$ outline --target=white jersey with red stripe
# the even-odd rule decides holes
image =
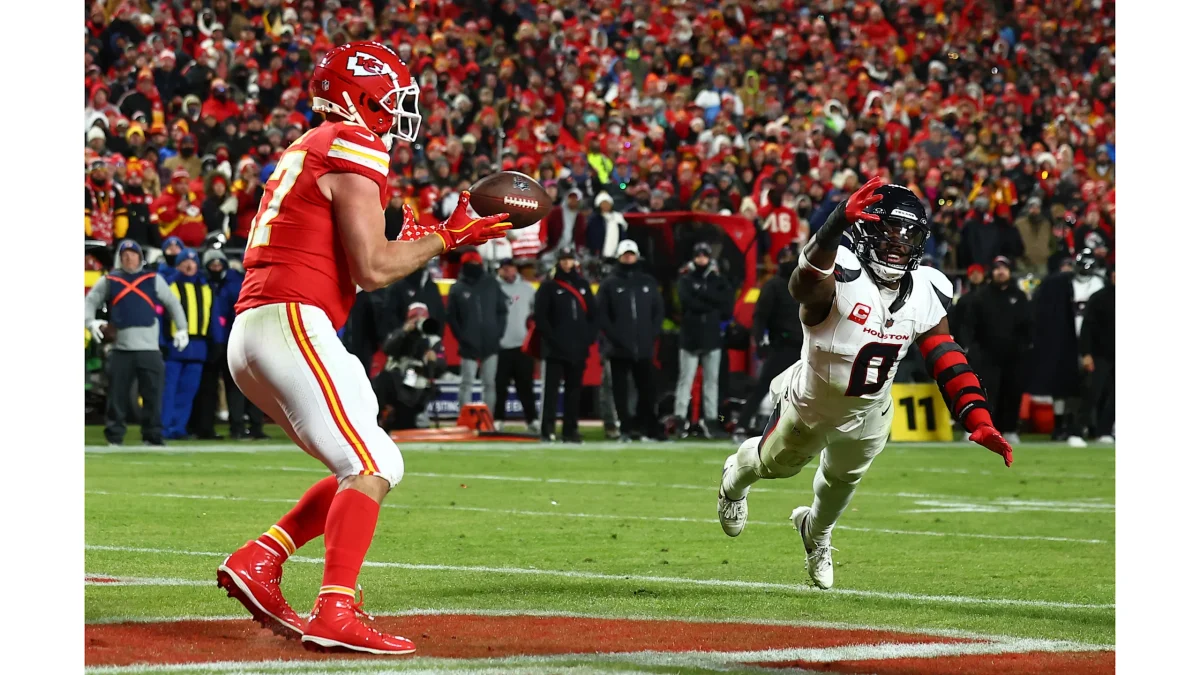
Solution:
[[[786,393],[806,424],[827,423],[849,427],[872,410],[890,400],[890,389],[898,366],[917,337],[933,328],[945,317],[953,294],[952,284],[943,273],[931,267],[920,267],[902,278],[899,288],[894,290],[878,285],[849,249],[839,246],[834,272],[836,283],[835,300],[828,316],[816,326],[804,326],[805,341],[802,359],[772,381],[772,392],[777,397]]]

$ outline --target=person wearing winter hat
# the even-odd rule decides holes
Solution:
[[[179,167],[171,175],[171,183],[152,204],[151,211],[158,219],[160,234],[164,237],[175,236],[181,239],[184,245],[197,246],[202,244],[207,233],[202,213],[200,197],[189,189],[190,175],[186,169]]]
[[[127,209],[127,224],[126,236],[144,246],[161,247],[161,240],[157,225],[150,220],[150,205],[153,199],[146,189],[144,175],[147,170],[146,163],[132,157],[126,165],[126,176],[124,186],[124,193]]]
[[[263,432],[264,414],[252,403],[247,400],[233,380],[226,356],[229,335],[235,316],[234,306],[239,296],[244,277],[241,272],[229,266],[228,258],[222,249],[208,249],[202,254],[200,276],[204,277],[212,293],[211,318],[208,335],[208,350],[193,408],[190,431],[199,439],[218,440],[224,438],[215,432],[218,397],[218,382],[224,381],[229,420],[229,438],[233,440],[264,439],[269,437]],[[246,430],[246,417],[249,417],[249,434]]]
[[[764,283],[754,309],[752,336],[759,355],[764,360],[757,374],[754,386],[739,414],[733,440],[739,444],[746,440],[748,428],[762,428],[751,424],[751,420],[759,410],[773,379],[802,357],[803,327],[800,321],[800,305],[791,295],[788,289],[789,281],[798,264],[800,244],[792,243],[776,251],[776,274]]]
[[[590,349],[596,338],[593,296],[590,285],[580,272],[574,250],[569,246],[558,250],[555,268],[541,284],[535,296],[535,327],[538,345],[533,346],[544,360],[544,382],[541,412],[541,438],[543,442],[553,441],[558,414],[557,395],[561,384],[563,388],[562,440],[568,443],[582,443],[578,428],[580,398],[584,366]]]
[[[587,248],[594,254],[605,259],[610,259],[616,257],[617,248],[620,242],[625,236],[628,226],[627,222],[621,213],[614,210],[614,200],[608,192],[602,191],[594,198],[595,211],[587,218]]]
[[[504,332],[500,340],[495,389],[497,394],[492,414],[499,426],[505,422],[509,383],[513,384],[522,407],[527,432],[536,434],[537,405],[533,387],[534,359],[523,350],[533,316],[535,289],[533,285],[519,275],[518,266],[512,258],[500,261],[497,276],[499,286],[507,301],[508,307]]]
[[[184,247],[175,258],[175,275],[168,281],[172,294],[180,300],[185,317],[182,322],[173,320],[163,322],[162,344],[166,350],[163,398],[163,434],[165,439],[185,439],[194,399],[199,387],[204,364],[207,358],[213,299],[211,288],[200,272],[200,258],[194,249]],[[177,335],[184,335],[184,340],[174,340]]]
[[[640,251],[636,242],[625,238],[615,248],[618,264],[600,285],[596,295],[594,315],[597,327],[604,337],[601,343],[603,355],[607,361],[611,384],[612,398],[620,424],[620,438],[622,442],[640,441],[643,437],[662,438],[655,416],[656,395],[654,377],[656,370],[653,363],[655,342],[662,329],[664,303],[656,279],[639,267]],[[628,386],[631,376],[637,392],[636,414],[632,414]]]
[[[110,445],[121,445],[124,441],[133,385],[136,380],[143,404],[142,440],[149,445],[164,445],[161,412],[164,371],[163,357],[159,348],[160,330],[156,302],[163,306],[170,321],[184,328],[171,334],[171,344],[177,348],[185,348],[189,340],[186,317],[181,303],[161,276],[145,269],[142,249],[135,241],[125,239],[117,247],[118,267],[95,284],[85,298],[85,325],[95,340],[102,341],[112,329],[116,329],[116,339],[109,357],[109,380],[105,432],[105,437]],[[96,311],[107,305],[109,321],[96,319]]]
[[[106,149],[107,135],[102,125],[94,125],[87,131],[86,138],[86,143],[88,148],[102,155],[106,153]]]
[[[176,236],[170,236],[163,240],[162,246],[163,254],[158,266],[157,271],[165,279],[169,279],[174,275],[177,256],[185,248],[182,240]]]
[[[700,420],[685,431],[684,437],[720,438],[722,432],[717,421],[718,407],[718,385],[723,343],[720,325],[732,315],[734,299],[733,287],[719,272],[710,244],[703,242],[694,244],[692,260],[686,265],[676,286],[682,314],[679,346],[680,368],[676,387],[674,412],[677,432],[682,431],[692,403],[692,386],[698,367],[703,366],[703,405]]]
[[[506,327],[509,304],[497,280],[484,272],[482,257],[476,248],[469,248],[461,256],[462,265],[457,282],[451,287],[447,301],[447,325],[457,339],[462,360],[458,402],[460,410],[473,400],[473,386],[477,378],[482,382],[483,400],[489,410],[494,409],[496,401],[496,377],[500,344]]]
[[[88,163],[88,174],[85,182],[84,227],[86,237],[100,240],[109,244],[126,237],[128,226],[128,209],[123,187],[112,179],[109,164],[102,158],[94,156]]]
[[[1013,262],[1005,256],[997,256],[992,260],[990,281],[973,293],[956,335],[968,352],[986,391],[989,403],[993,408],[996,427],[1011,444],[1019,443],[1018,428],[1020,402],[1024,387],[1025,364],[1033,344],[1033,321],[1032,306],[1025,292],[1019,288],[1012,276]]]

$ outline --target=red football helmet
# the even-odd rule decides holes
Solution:
[[[314,70],[310,86],[313,111],[336,114],[350,121],[356,121],[387,140],[392,135],[409,142],[415,141],[422,117],[417,106],[419,87],[415,84],[407,67],[391,49],[380,42],[349,42],[328,52]]]

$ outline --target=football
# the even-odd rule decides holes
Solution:
[[[118,331],[117,327],[110,323],[106,323],[101,327],[101,331],[103,338],[102,342],[106,344],[115,342]]]
[[[524,174],[513,171],[503,171],[485,177],[469,188],[470,194],[470,203],[476,213],[484,217],[500,213],[509,213],[514,230],[526,227],[542,219],[549,211],[553,205],[550,196],[536,180]]]

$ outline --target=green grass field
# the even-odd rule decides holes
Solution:
[[[1059,444],[1021,444],[1011,470],[983,448],[963,444],[889,446],[875,462],[833,536],[836,587],[824,593],[808,585],[801,543],[788,519],[791,509],[811,501],[813,465],[791,480],[761,482],[750,492],[748,527],[736,540],[724,536],[715,520],[715,492],[723,460],[735,448],[729,443],[677,443],[630,445],[590,442],[582,446],[526,444],[405,445],[406,479],[387,499],[362,578],[367,610],[386,615],[417,610],[633,617],[825,623],[930,633],[949,630],[1003,637],[1066,641],[1110,648],[1115,641],[1114,512],[1114,448],[1069,449]],[[85,586],[88,624],[184,617],[241,617],[241,607],[214,586],[214,571],[221,557],[270,526],[310,484],[326,473],[319,463],[285,443],[172,445],[165,453],[143,448],[103,449],[99,430],[88,428],[86,463],[86,574],[131,581]],[[321,577],[322,540],[302,548],[285,568],[284,592],[302,615],[310,607]],[[552,673],[616,667],[601,659],[560,662]],[[424,657],[387,666],[430,667]]]

